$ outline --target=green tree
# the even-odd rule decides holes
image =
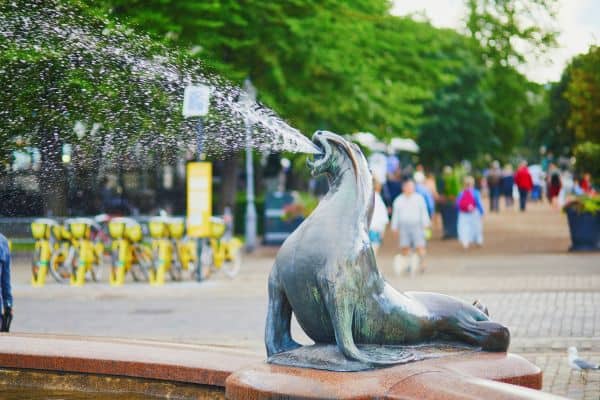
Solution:
[[[322,128],[343,132],[370,130],[381,136],[407,133],[414,136],[421,120],[422,102],[432,96],[436,84],[444,84],[452,79],[443,74],[449,54],[460,39],[454,31],[440,31],[427,24],[388,15],[388,1],[297,0],[290,2],[273,2],[251,1],[242,4],[232,0],[221,0],[208,3],[196,2],[155,1],[136,2],[113,0],[108,2],[114,14],[175,45],[197,50],[197,56],[219,73],[238,83],[250,76],[258,89],[261,100],[306,133]]]
[[[308,135],[316,129],[327,129],[342,133],[370,130],[381,138],[401,135],[415,137],[423,120],[423,103],[432,98],[437,89],[452,82],[456,71],[463,65],[462,54],[470,41],[453,31],[435,29],[429,24],[389,15],[387,1],[298,0],[286,2],[247,1],[243,4],[233,0],[202,2],[158,0],[142,1],[107,0],[102,2],[117,16],[173,46],[189,49],[214,71],[239,84],[248,76],[258,88],[259,99]],[[222,203],[233,203],[237,160],[235,155],[227,171],[229,179],[223,179]]]
[[[562,74],[560,82],[548,83],[545,95],[548,108],[545,115],[540,120],[532,135],[532,140],[528,144],[535,147],[546,146],[547,150],[556,154],[570,154],[571,150],[575,143],[575,138],[574,131],[568,126],[567,121],[569,117],[571,107],[564,95],[566,89],[571,79],[567,68]]]
[[[600,142],[600,130],[597,123],[600,117],[599,107],[600,101],[600,51],[598,46],[592,46],[587,53],[575,57],[564,69],[559,82],[548,84],[547,94],[548,110],[545,117],[541,119],[535,132],[533,143],[546,146],[549,150],[559,154],[572,154],[577,143],[583,144],[587,142],[594,143]],[[594,146],[584,145],[582,149],[590,149]],[[587,155],[590,151],[582,151]]]
[[[594,143],[590,141],[586,141],[575,146],[573,152],[576,159],[576,168],[579,173],[590,173],[596,180],[600,175],[600,143]]]
[[[481,44],[483,58],[492,64],[498,64],[505,67],[522,65],[530,56],[541,56],[548,50],[556,46],[557,31],[553,25],[557,14],[558,0],[466,0],[468,12],[467,29],[471,36]]]
[[[552,24],[556,16],[557,0],[466,0],[468,11],[467,29],[471,37],[481,45],[476,50],[489,70],[483,86],[490,95],[487,103],[494,116],[495,123],[493,133],[500,141],[500,148],[506,155],[523,139],[529,125],[526,111],[532,108],[529,84],[527,80],[516,68],[524,64],[528,57],[533,56],[539,57],[549,49],[556,46],[557,33]]]
[[[472,159],[479,154],[496,146],[498,139],[493,136],[493,116],[486,106],[485,95],[481,87],[483,71],[475,66],[470,66],[461,71],[455,82],[439,90],[436,94],[435,98],[426,104],[424,113],[426,120],[422,126],[419,141],[422,159],[429,164],[439,168],[443,165],[452,165],[464,159]]]
[[[563,96],[570,102],[570,111],[567,123],[568,127],[574,130],[577,141],[589,141],[600,144],[600,46],[591,46],[588,52],[579,56],[575,57],[569,67],[568,67],[571,77]]]
[[[0,35],[0,104],[7,105],[0,109],[0,135],[4,151],[10,151],[21,145],[38,147],[41,155],[41,165],[38,179],[47,214],[66,215],[66,170],[61,158],[63,145],[68,144],[75,146],[80,157],[87,155],[95,161],[107,156],[107,149],[120,156],[127,154],[132,145],[145,136],[177,134],[177,124],[164,122],[175,120],[180,113],[178,103],[163,86],[161,81],[137,70],[137,66],[112,50],[127,33],[125,29],[106,21],[95,10],[77,2],[69,3],[57,2],[30,2],[27,7],[14,3],[3,3],[0,7],[1,24],[9,35]],[[154,44],[148,40],[136,42],[137,48],[124,49],[129,57],[153,54]],[[79,122],[91,127],[95,121],[102,127],[82,136],[75,133],[74,126]]]

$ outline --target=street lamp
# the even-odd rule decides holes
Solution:
[[[252,125],[248,118],[245,119],[246,139],[246,192],[247,202],[245,220],[245,228],[246,252],[252,252],[256,247],[257,225],[257,219],[254,194],[254,178],[253,161],[251,137],[252,133]],[[244,83],[244,95],[241,100],[247,103],[249,109],[256,100],[256,90],[248,77]]]
[[[202,193],[208,190],[212,190],[212,183],[207,183],[206,179],[211,179],[211,176],[195,177],[194,185],[190,185],[191,178],[188,167],[187,181],[188,179],[188,210],[187,214],[188,222],[188,234],[192,225],[197,231],[198,225],[206,227],[206,224],[209,223],[211,211],[211,197],[212,193]],[[182,113],[185,118],[197,117],[197,159],[201,161],[203,125],[202,117],[207,115],[209,108],[211,87],[199,84],[197,85],[190,85],[185,88],[184,95],[183,109]],[[197,266],[196,280],[200,282],[203,278],[202,265],[202,239],[200,233],[196,232],[192,236],[196,238]],[[191,196],[195,196],[195,200],[202,204],[190,204],[190,200]],[[191,192],[190,186],[197,188]]]
[[[190,85],[185,88],[184,93],[183,115],[185,118],[194,117],[199,117],[197,121],[197,159],[201,160],[203,125],[202,117],[208,113],[210,98],[210,88],[209,86],[198,84],[200,85]]]

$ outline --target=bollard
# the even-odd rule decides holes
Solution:
[[[196,281],[198,282],[202,282],[203,278],[202,264],[201,259],[202,261],[202,239],[198,238],[196,240]]]

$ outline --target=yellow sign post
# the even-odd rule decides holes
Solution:
[[[187,166],[187,228],[188,236],[196,238],[201,238],[208,237],[210,233],[210,219],[212,215],[212,164],[209,162],[189,162]]]

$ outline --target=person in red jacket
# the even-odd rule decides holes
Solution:
[[[515,184],[517,185],[519,196],[520,210],[525,211],[528,193],[532,190],[533,186],[533,181],[531,176],[528,170],[526,161],[522,161],[519,165],[514,177]]]
[[[591,181],[591,174],[589,173],[584,173],[582,178],[580,181],[580,186],[582,190],[584,193],[589,195],[594,193],[594,190]]]

